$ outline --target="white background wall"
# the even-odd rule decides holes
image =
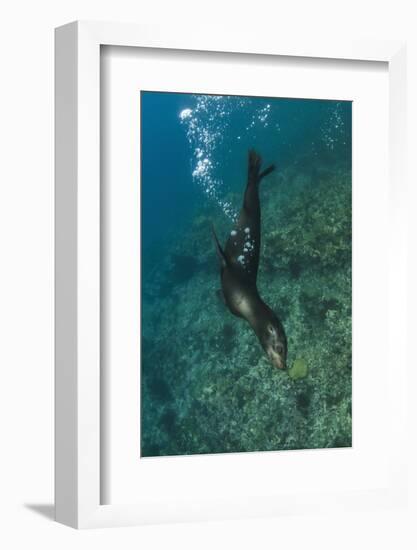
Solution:
[[[281,547],[287,550],[302,548],[339,549],[360,547],[409,549],[417,547],[417,535],[411,521],[417,514],[415,509],[374,513],[366,515],[324,516],[291,517],[255,521],[150,527],[82,532],[77,532],[52,522],[53,478],[53,28],[74,19],[87,19],[169,24],[181,27],[193,24],[212,24],[214,34],[216,22],[230,22],[230,28],[247,24],[249,30],[302,36],[319,34],[370,37],[407,39],[409,58],[409,182],[417,182],[415,165],[417,112],[413,98],[417,98],[417,20],[412,1],[361,1],[289,0],[285,2],[261,0],[228,2],[224,0],[189,1],[89,0],[15,0],[1,6],[0,53],[0,320],[0,547],[7,549],[22,548],[127,548],[256,548]],[[415,186],[410,186],[411,235],[417,235],[415,209],[417,204]],[[410,453],[415,457],[415,406],[410,406]],[[412,327],[415,292],[410,288],[410,342],[415,342]],[[416,376],[410,368],[410,397],[415,399]],[[412,504],[416,501],[415,473],[411,468]],[[416,261],[410,261],[410,281],[416,280]],[[410,239],[410,256],[415,253],[414,239]]]

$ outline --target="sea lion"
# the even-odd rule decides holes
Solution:
[[[212,231],[221,267],[221,289],[219,294],[231,313],[246,320],[252,327],[269,359],[274,366],[281,369],[286,368],[287,348],[287,340],[284,328],[280,320],[272,310],[261,298],[258,292],[256,283],[259,261],[261,237],[260,232],[261,216],[260,212],[259,185],[262,179],[275,169],[273,164],[261,172],[261,158],[254,150],[250,150],[248,156],[248,178],[244,196],[243,205],[236,224],[231,232],[224,249],[221,247],[213,226]]]

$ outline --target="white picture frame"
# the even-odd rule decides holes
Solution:
[[[397,244],[405,242],[404,194],[405,108],[405,47],[403,43],[383,41],[289,42],[258,33],[216,31],[215,38],[209,28],[192,29],[180,34],[169,28],[107,23],[75,22],[56,29],[56,422],[56,490],[55,501],[57,521],[78,528],[130,525],[150,522],[265,515],[340,507],[344,508],[379,504],[394,505],[405,498],[405,414],[406,370],[405,341],[397,342],[395,375],[390,378],[390,400],[395,404],[396,450],[390,458],[388,482],[383,490],[362,491],[358,494],[289,494],[285,500],[261,498],[232,508],[227,502],[222,506],[209,501],[191,513],[170,501],[163,511],[150,502],[147,510],[134,504],[101,505],[100,444],[101,422],[100,377],[100,50],[102,45],[280,56],[386,62],[389,70],[389,125],[390,185],[393,199],[391,225],[392,240],[397,246],[389,246],[396,282],[405,286],[405,247]],[[405,323],[405,293],[400,293],[390,304],[390,314]]]

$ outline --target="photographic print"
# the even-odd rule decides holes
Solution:
[[[141,91],[141,388],[141,457],[347,447],[352,445],[352,217],[352,102],[346,101]]]

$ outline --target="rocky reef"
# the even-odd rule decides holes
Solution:
[[[253,332],[245,322],[232,316],[216,295],[219,284],[218,264],[210,233],[210,223],[214,222],[219,235],[225,236],[232,226],[218,211],[208,208],[197,210],[191,227],[175,239],[163,259],[143,273],[142,316],[141,450],[144,456],[340,447],[351,446],[351,174],[344,165],[321,166],[305,163],[301,166],[291,166],[264,181],[261,192],[262,214],[262,245],[258,287],[261,296],[276,312],[284,324],[288,339],[288,371],[279,371],[268,362]],[[239,208],[242,195],[232,195],[228,198]]]

